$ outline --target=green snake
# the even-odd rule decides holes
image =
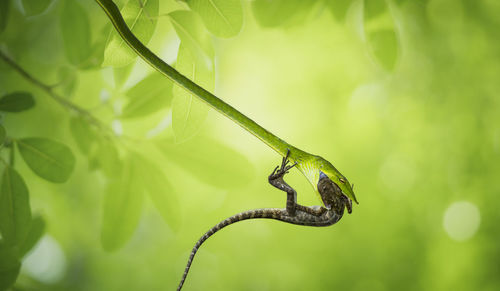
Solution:
[[[199,98],[258,138],[281,155],[283,159],[281,168],[276,167],[268,179],[270,184],[287,193],[287,205],[286,209],[266,208],[245,211],[232,216],[220,222],[204,234],[196,243],[192,250],[177,290],[181,290],[185,281],[195,255],[203,243],[211,236],[223,228],[234,223],[249,219],[272,219],[294,224],[310,226],[326,226],[334,224],[342,218],[345,207],[350,214],[352,210],[352,200],[357,202],[352,186],[348,181],[330,162],[319,156],[310,154],[291,145],[270,132],[231,106],[187,78],[162,60],[141,43],[130,30],[124,20],[117,6],[110,0],[96,0],[111,20],[115,28],[125,42],[143,59],[150,65],[175,83]],[[293,167],[298,168],[307,178],[322,201],[325,207],[310,207],[297,204],[297,192],[283,180],[284,175]],[[289,161],[293,162],[293,165],[288,165]]]
[[[193,82],[166,63],[145,46],[130,30],[124,20],[118,8],[112,0],[96,0],[108,16],[117,31],[130,48],[134,50],[142,59],[159,72],[167,77],[176,84],[182,87],[205,102],[210,106],[233,121],[258,138],[282,156],[285,157],[290,150],[289,158],[305,176],[311,184],[317,194],[321,196],[318,190],[317,185],[320,178],[320,173],[324,174],[340,187],[343,193],[352,200],[358,203],[350,183],[332,164],[320,156],[310,154],[295,147],[284,141],[255,122],[230,105],[220,99],[213,94]]]

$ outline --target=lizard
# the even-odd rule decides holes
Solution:
[[[304,206],[297,203],[297,192],[284,181],[284,177],[297,163],[290,165],[289,160],[290,150],[288,150],[286,156],[282,158],[281,166],[277,166],[268,177],[268,182],[274,187],[287,193],[286,208],[263,208],[245,211],[238,213],[223,220],[207,231],[196,243],[191,252],[186,266],[177,290],[180,291],[183,286],[195,256],[200,247],[206,240],[225,227],[240,221],[252,219],[272,219],[284,222],[298,225],[319,227],[332,225],[338,222],[343,216],[345,208],[347,208],[348,213],[352,213],[352,200],[345,195],[337,184],[330,179],[327,175],[320,171],[317,187],[318,191],[323,202],[324,206]]]

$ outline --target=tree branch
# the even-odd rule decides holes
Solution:
[[[8,56],[0,49],[0,58],[6,63],[10,66],[29,82],[43,90],[49,96],[59,104],[64,107],[74,112],[79,115],[85,119],[100,130],[107,134],[115,135],[113,131],[106,125],[101,122],[100,120],[93,116],[90,112],[68,100],[60,95],[54,91],[52,87],[47,85],[34,77],[25,70],[12,59]]]

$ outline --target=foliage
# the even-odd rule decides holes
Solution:
[[[242,223],[214,237],[197,259],[185,289],[331,290],[422,290],[497,290],[500,282],[496,275],[498,255],[495,200],[499,142],[498,98],[500,65],[498,53],[499,5],[494,1],[406,0],[257,0],[251,1],[229,0],[121,0],[115,1],[132,31],[141,41],[193,81],[217,95],[291,143],[332,160],[354,182],[361,205],[332,229],[309,229],[267,222]],[[94,0],[1,0],[0,11],[0,290],[66,290],[70,289],[131,290],[170,289],[176,286],[192,243],[208,228],[227,216],[252,207],[282,207],[285,198],[266,184],[266,178],[279,159],[252,137],[212,111],[202,102],[149,67],[125,44]],[[442,228],[442,213],[454,200],[468,200],[478,205],[483,219],[477,235],[464,243],[451,240]],[[37,273],[31,258],[40,253],[55,257],[58,249],[67,262]],[[298,190],[300,203],[317,205],[302,177],[292,172],[287,178]]]
[[[164,109],[169,106],[172,100],[172,82],[164,82],[164,76],[157,72],[153,72],[135,85],[126,91],[125,96],[127,99],[121,117],[125,119],[143,117]]]
[[[194,95],[188,92],[183,88],[176,86],[173,92],[174,97],[172,103],[172,117],[173,129],[177,142],[181,142],[187,140],[197,133],[203,122],[208,112],[208,107]],[[209,91],[213,91],[215,82],[214,73],[214,65],[212,60],[205,61],[202,59],[194,57],[188,49],[181,43],[177,57],[176,68],[180,73],[186,76]]]
[[[10,167],[6,167],[2,178],[1,191],[2,195],[0,200],[1,204],[0,229],[2,234],[3,242],[8,245],[19,245],[24,242],[30,228],[31,220],[31,213],[27,186],[21,176],[15,170]]]
[[[33,98],[30,93],[24,92],[13,92],[15,93],[6,94],[0,98],[0,110],[6,112],[20,112],[29,109],[35,105]]]
[[[77,1],[63,1],[62,7],[62,11],[60,15],[61,20],[60,24],[62,37],[63,39],[66,56],[69,62],[73,65],[78,66],[86,61],[91,56],[91,37],[89,20],[85,10]]]
[[[158,14],[158,0],[146,0],[142,1],[127,1],[125,5],[121,10],[121,13],[127,24],[131,30],[143,43],[147,44],[151,38],[154,32],[156,26]],[[112,32],[106,44],[106,47],[104,51],[104,57],[103,66],[107,66],[120,67],[128,65],[136,59],[136,55],[127,45],[118,33]]]
[[[208,30],[216,36],[226,38],[235,36],[241,29],[243,22],[243,13],[241,1],[237,0],[215,0],[211,1],[195,0],[186,1],[191,9],[199,14]]]

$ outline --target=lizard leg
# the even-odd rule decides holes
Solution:
[[[327,209],[323,207],[310,207],[297,204],[297,194],[295,190],[285,182],[283,178],[286,173],[297,164],[289,165],[288,157],[289,157],[290,152],[288,149],[287,155],[282,160],[281,166],[276,166],[272,173],[269,175],[268,180],[270,184],[279,189],[287,193],[287,198],[286,209],[289,215],[293,217],[296,213],[296,209],[318,217],[325,213]]]
[[[283,158],[281,166],[277,166],[269,176],[268,180],[271,185],[287,193],[287,197],[286,208],[287,211],[290,216],[294,216],[296,212],[297,199],[297,195],[296,191],[283,180],[284,175],[292,168],[297,164],[289,165],[288,156],[289,158],[290,151],[288,150],[286,157]]]
[[[312,207],[300,205],[301,204],[296,204],[295,209],[298,210],[299,210],[318,217],[324,214],[327,210],[325,207],[319,206],[312,206]]]
[[[349,214],[352,213],[352,203],[351,199],[350,199],[344,195],[342,198],[344,201],[344,203],[347,209]]]

